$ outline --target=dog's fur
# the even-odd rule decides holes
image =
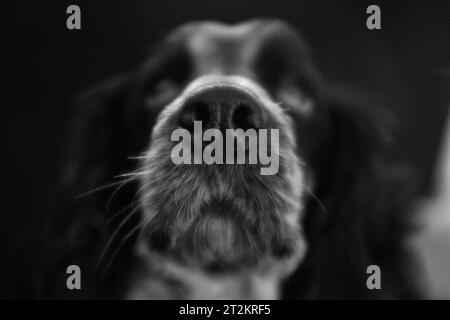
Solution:
[[[52,262],[42,283],[45,294],[53,297],[122,298],[409,298],[415,295],[409,272],[410,260],[403,242],[408,226],[406,189],[402,183],[402,171],[387,162],[386,155],[390,138],[383,118],[372,109],[346,102],[332,94],[316,68],[303,38],[290,27],[281,21],[257,20],[234,26],[211,23],[193,23],[180,27],[167,38],[146,63],[133,72],[101,84],[80,98],[68,148],[69,159],[63,176],[62,205],[55,216],[51,217],[49,258]],[[175,166],[170,159],[170,132],[176,128],[178,116],[189,97],[204,86],[234,86],[255,96],[266,115],[266,127],[280,129],[280,171],[275,176],[261,176],[255,165]],[[72,264],[81,266],[83,289],[77,293],[65,288],[65,267]],[[382,290],[368,290],[366,268],[373,264],[380,266],[382,273]],[[126,174],[108,189],[93,190],[98,187],[107,186],[120,174]],[[77,198],[73,197],[91,190],[95,191]]]

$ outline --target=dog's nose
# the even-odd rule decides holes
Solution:
[[[185,129],[192,130],[194,126],[194,121],[202,121],[203,128],[215,128],[223,130],[228,129],[241,129],[246,130],[251,128],[256,129],[261,128],[263,124],[263,117],[261,105],[250,93],[243,89],[229,85],[216,85],[200,90],[187,99],[180,112],[178,120],[178,125]]]

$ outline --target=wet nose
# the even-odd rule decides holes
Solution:
[[[189,98],[187,100],[182,107],[178,119],[178,125],[189,130],[193,130],[194,125],[194,121],[202,121],[203,128],[216,128],[221,130],[230,129],[243,129],[244,131],[251,128],[256,129],[263,127],[262,109],[260,103],[250,93],[243,89],[230,85],[215,85],[198,91]]]

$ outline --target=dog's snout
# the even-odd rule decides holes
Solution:
[[[223,130],[228,129],[241,129],[246,130],[251,128],[256,129],[261,128],[263,124],[262,106],[252,94],[243,89],[229,85],[216,85],[200,90],[187,99],[180,111],[178,119],[178,125],[186,129],[191,130],[194,125],[194,121],[201,121],[204,128],[215,128]]]

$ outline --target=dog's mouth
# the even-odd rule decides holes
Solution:
[[[237,208],[232,201],[226,200],[218,200],[206,205],[190,224],[186,229],[179,239],[175,250],[182,260],[192,264],[198,264],[200,260],[202,265],[208,269],[213,271],[222,270],[231,270],[241,266],[254,264],[264,248],[256,245],[255,241],[258,237],[258,230],[253,230],[254,226],[246,219],[244,214]]]
[[[257,265],[263,257],[269,257],[284,258],[292,254],[294,250],[293,241],[295,237],[285,226],[283,220],[275,215],[257,213],[250,210],[245,212],[232,200],[215,200],[205,204],[193,218],[184,220],[183,225],[176,227],[172,226],[166,229],[160,228],[163,224],[161,220],[156,219],[157,223],[151,223],[147,226],[148,238],[148,248],[184,264],[205,269],[211,272],[232,271]]]
[[[161,186],[153,175],[151,181],[142,181],[148,184],[149,192],[142,205],[145,213],[151,218],[144,228],[146,245],[150,252],[154,252],[188,266],[198,267],[213,272],[231,271],[252,268],[269,259],[278,261],[295,255],[301,238],[299,226],[300,197],[292,190],[292,186],[287,178],[276,176],[260,176],[258,170],[250,170],[243,167],[208,168],[207,175],[204,168],[190,166],[185,168],[176,167],[176,172],[166,171],[157,178],[163,181],[170,180],[171,173],[178,176],[176,190],[167,185]]]

